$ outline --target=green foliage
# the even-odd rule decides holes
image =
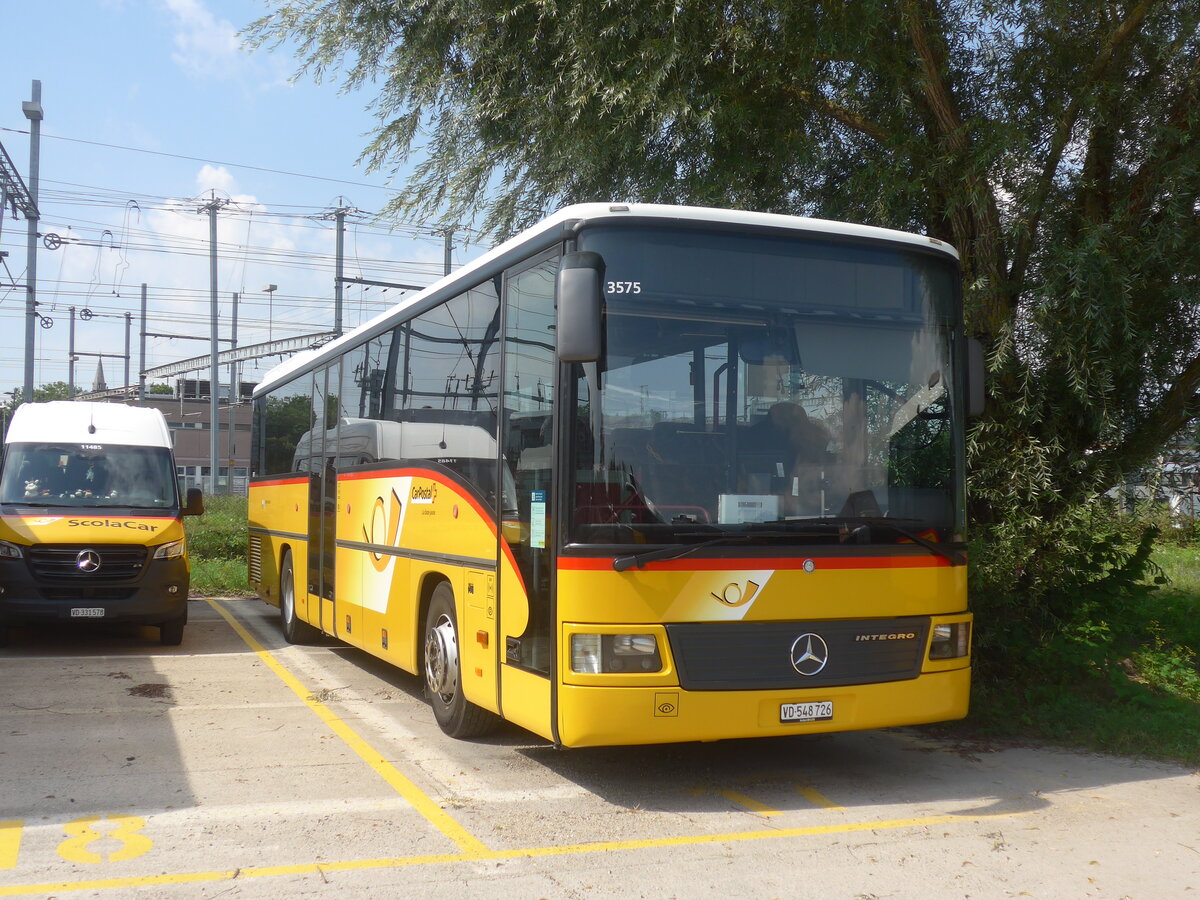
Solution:
[[[174,391],[170,385],[156,383],[150,385],[148,388],[147,393],[155,395],[173,395]]]
[[[1152,555],[1141,556],[1115,583],[1111,592],[1077,592],[1068,618],[1038,635],[1025,628],[1007,640],[996,634],[997,621],[983,623],[992,634],[993,647],[976,682],[968,726],[986,734],[1030,736],[1125,754],[1200,763],[1200,669],[1195,648],[1200,647],[1200,548],[1158,547]],[[1138,566],[1154,571],[1170,583],[1130,590],[1119,587],[1120,580],[1131,577]]]
[[[56,400],[70,399],[70,392],[68,383],[63,381],[57,381],[44,384],[33,389],[33,402],[44,402]],[[11,394],[10,408],[14,408],[24,401],[23,388],[18,386],[14,388]],[[76,385],[75,393],[79,394],[84,391]]]
[[[189,558],[192,570],[191,591],[203,594],[236,594],[249,592],[246,558],[247,536],[247,501],[245,497],[225,496],[210,496],[205,498],[205,514],[197,517],[189,517],[184,520]]]

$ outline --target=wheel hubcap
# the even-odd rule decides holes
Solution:
[[[294,614],[294,592],[292,586],[291,578],[285,578],[284,584],[281,591],[281,604],[283,616],[286,621],[291,621]]]
[[[458,678],[458,658],[454,627],[448,617],[443,615],[437,621],[428,631],[425,649],[425,666],[427,683],[430,690],[448,701],[454,695]]]

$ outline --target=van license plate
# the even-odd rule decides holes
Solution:
[[[70,611],[70,617],[85,617],[89,618],[104,617],[105,613],[105,608],[72,608]]]
[[[829,720],[833,719],[833,701],[816,701],[801,703],[782,703],[780,710],[780,721],[784,723],[799,723]]]

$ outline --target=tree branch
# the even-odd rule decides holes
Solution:
[[[1134,175],[1130,192],[1129,214],[1135,222],[1144,214],[1150,193],[1150,185],[1158,179],[1153,177],[1160,173],[1164,163],[1175,162],[1188,144],[1187,126],[1200,92],[1200,55],[1194,59],[1191,70],[1179,94],[1175,99],[1166,118],[1166,123],[1172,130],[1162,142],[1170,145],[1161,152],[1147,152],[1142,164]]]
[[[1192,359],[1149,413],[1119,444],[1096,453],[1089,461],[1081,483],[1093,483],[1098,477],[1107,476],[1110,480],[1123,474],[1126,467],[1122,462],[1129,459],[1144,460],[1188,423],[1200,409],[1200,356]]]
[[[1141,0],[1126,19],[1113,31],[1085,76],[1060,120],[1051,142],[1050,150],[1034,197],[1029,205],[1028,223],[1016,243],[1008,276],[1012,283],[1021,284],[1024,280],[1036,238],[1042,212],[1066,148],[1084,107],[1084,101],[1089,95],[1089,89],[1104,76],[1123,45],[1139,28],[1156,0]]]
[[[1010,314],[1014,296],[1005,283],[1005,265],[998,205],[991,186],[970,157],[972,142],[963,121],[950,79],[947,44],[943,33],[930,34],[929,24],[942,24],[936,0],[902,0],[903,19],[920,67],[923,90],[921,96],[933,122],[935,141],[944,141],[951,151],[967,186],[965,210],[955,204],[948,215],[957,233],[955,238],[969,276],[983,276],[990,289],[985,291],[980,307],[986,333],[991,337],[999,332]]]
[[[880,143],[887,143],[891,138],[891,134],[886,129],[844,106],[806,89],[790,88],[790,93],[798,100],[815,111],[822,113],[875,140]]]
[[[906,0],[903,4],[909,37],[920,63],[925,87],[924,94],[937,123],[941,136],[949,140],[951,148],[960,153],[967,149],[967,140],[952,92],[944,74],[946,58],[943,45],[934,50],[926,25],[926,17],[933,15],[937,12],[926,4],[925,10],[917,7],[922,0]]]

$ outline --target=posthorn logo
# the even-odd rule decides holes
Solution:
[[[829,654],[828,647],[824,639],[820,635],[813,633],[805,633],[796,638],[791,647],[790,656],[791,665],[800,674],[806,676],[814,676],[823,670],[828,662]]]

